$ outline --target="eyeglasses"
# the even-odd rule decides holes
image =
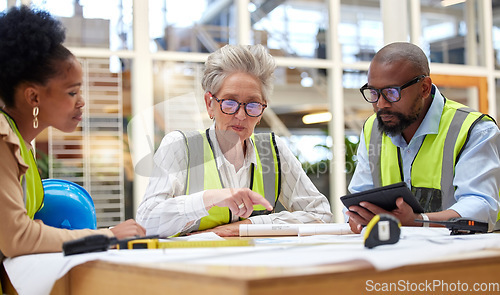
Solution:
[[[251,117],[259,117],[267,106],[268,105],[257,102],[242,103],[232,99],[219,99],[211,93],[209,92],[212,98],[214,98],[220,105],[221,111],[225,114],[231,115],[237,113],[239,110],[241,105],[243,105],[246,114]]]
[[[419,82],[427,76],[425,75],[421,75],[414,78],[400,87],[389,87],[378,89],[368,86],[368,83],[359,89],[365,100],[370,103],[376,103],[379,99],[381,94],[385,100],[391,103],[399,101],[401,98],[401,92],[402,90]]]

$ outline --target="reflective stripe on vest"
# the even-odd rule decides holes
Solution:
[[[220,175],[211,145],[208,130],[204,131],[195,131],[182,133],[186,142],[188,153],[188,170],[185,191],[186,195],[209,189],[222,189],[223,187]],[[251,189],[265,197],[274,208],[279,195],[280,181],[280,173],[279,156],[274,138],[274,134],[270,133],[252,135],[251,139],[254,143],[254,146],[257,162],[256,168],[252,163],[251,182]],[[193,229],[202,230],[231,222],[231,211],[226,207],[220,207],[214,206],[208,211],[209,215],[200,219]],[[251,216],[271,213],[261,205],[255,205]]]
[[[21,176],[20,183],[23,189],[25,207],[26,207],[28,216],[33,219],[36,212],[40,210],[43,204],[43,187],[36,163],[32,151],[26,147],[25,143],[14,121],[6,114],[2,112],[20,141],[20,154],[24,161],[29,167],[25,174]]]
[[[445,99],[445,103],[439,126],[438,134],[427,134],[411,166],[411,180],[412,190],[426,212],[440,211],[444,208],[448,208],[455,203],[454,195],[455,189],[453,182],[455,166],[460,154],[468,139],[469,133],[476,123],[483,119],[490,119],[489,117],[470,109],[459,103]],[[374,186],[378,187],[402,181],[402,164],[398,158],[398,149],[387,135],[379,131],[376,115],[372,115],[366,122],[364,128],[364,133]]]

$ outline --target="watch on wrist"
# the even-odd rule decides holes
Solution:
[[[422,220],[427,221],[429,221],[429,217],[426,214],[422,213],[421,214]],[[426,222],[424,222],[422,226],[425,227],[429,227],[430,224]]]

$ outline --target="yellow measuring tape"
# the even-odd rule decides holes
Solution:
[[[161,242],[157,239],[135,239],[137,240],[132,240],[127,243],[127,249],[154,249],[177,248],[191,248],[214,247],[229,247],[248,246],[252,246],[253,242],[250,240],[229,240],[207,241],[181,241]]]

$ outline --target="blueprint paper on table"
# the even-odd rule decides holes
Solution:
[[[241,224],[239,227],[240,236],[251,236],[255,237],[270,236],[297,236],[320,235],[338,235],[351,234],[353,233],[350,228],[348,223],[330,223],[326,224],[316,223],[311,224]]]
[[[41,295],[49,294],[55,281],[63,276],[73,267],[88,261],[97,260],[128,264],[161,263],[180,263],[204,265],[222,265],[284,267],[314,266],[339,263],[355,260],[365,260],[379,270],[389,269],[406,265],[422,263],[452,255],[468,253],[484,249],[500,249],[500,234],[496,233],[472,235],[451,236],[446,228],[419,228],[401,227],[401,240],[397,244],[379,246],[372,249],[365,248],[362,234],[332,235],[317,235],[302,237],[294,236],[259,238],[254,240],[255,246],[246,247],[188,248],[143,250],[110,250],[105,252],[66,256],[60,253],[29,255],[6,259],[4,266],[13,285],[20,295],[28,294]],[[213,233],[207,233],[202,236],[193,235],[181,239],[196,240],[220,240],[219,236]]]

